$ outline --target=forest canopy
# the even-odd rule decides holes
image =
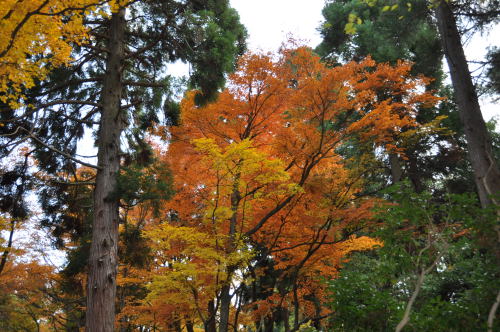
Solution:
[[[478,96],[485,91],[497,101],[498,46],[485,51],[484,76],[475,79],[468,67],[463,40],[499,23],[498,1],[436,0],[325,0],[320,27],[321,43],[314,48],[291,37],[273,52],[246,49],[247,31],[229,0],[7,0],[0,3],[0,154],[0,331],[102,332],[161,331],[256,331],[494,331],[500,328],[500,223],[500,134],[495,120],[484,122]],[[170,75],[171,63],[188,63],[189,74],[180,79]],[[92,146],[93,155],[83,155],[82,145]]]

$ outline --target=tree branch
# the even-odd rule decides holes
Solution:
[[[47,148],[52,151],[57,153],[77,163],[90,168],[102,170],[102,168],[96,165],[84,162],[74,157],[67,153],[47,144],[41,140],[31,132],[24,128],[20,127],[22,130],[26,131],[31,138],[43,146]]]

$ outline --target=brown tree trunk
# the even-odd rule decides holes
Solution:
[[[205,323],[204,321],[204,326],[205,332],[216,332],[216,311],[214,301],[209,301],[208,306],[208,319]]]
[[[90,252],[87,297],[86,332],[114,332],[116,283],[118,261],[117,252],[118,242],[119,200],[114,196],[120,164],[120,137],[123,127],[123,120],[120,107],[122,95],[122,63],[124,52],[125,10],[121,9],[116,13],[112,14],[109,30],[108,48],[109,52],[106,65],[106,71],[101,98],[102,107],[98,140],[98,167],[94,197],[94,212],[92,234],[92,240]]]
[[[194,327],[192,321],[188,319],[187,321],[186,319],[186,331],[189,332],[194,332]]]
[[[289,320],[290,314],[287,307],[285,307],[283,308],[284,326],[284,332],[288,332],[290,331],[290,327]]]
[[[264,331],[267,332],[273,332],[274,330],[274,320],[273,313],[272,313],[268,315],[267,315],[264,320]]]
[[[293,286],[293,293],[294,301],[293,299],[294,307],[294,330],[298,330],[299,328],[299,303],[297,289],[297,282],[295,279]]]
[[[421,193],[424,189],[423,182],[422,184],[421,174],[418,168],[417,161],[416,151],[412,150],[408,151],[406,155],[408,159],[407,163],[408,171],[408,177],[410,180],[416,193]]]
[[[13,236],[15,229],[15,220],[11,220],[10,225],[11,225],[9,233],[9,237],[7,246],[4,250],[0,263],[0,274],[2,273],[7,261],[8,257],[9,254],[12,248],[13,240]]]
[[[226,269],[227,280],[225,285],[221,288],[220,303],[220,313],[219,332],[228,332],[231,300],[230,289],[231,284],[230,283],[231,277],[234,272],[235,268],[229,265]],[[233,189],[231,196],[231,201],[232,215],[230,220],[229,239],[227,252],[232,253],[235,249],[237,217],[238,207],[241,197],[239,191],[239,186],[240,174],[238,173],[235,178]]]
[[[487,131],[485,123],[481,113],[477,95],[472,80],[462,45],[455,18],[448,2],[444,0],[441,0],[436,10],[436,14],[441,40],[446,58],[448,63],[461,121],[463,126],[467,141],[469,156],[475,176],[475,180],[479,195],[480,200],[483,207],[494,203],[498,205],[498,202],[493,202],[489,196],[500,193],[500,173],[496,162],[493,157],[491,140]]]
[[[400,161],[398,155],[394,153],[390,153],[389,156],[389,161],[391,173],[391,178],[392,184],[394,184],[398,182],[402,179],[403,172]]]
[[[227,284],[222,287],[221,292],[221,297],[220,316],[219,327],[218,331],[221,332],[228,332],[229,322],[229,317],[231,300],[230,289],[230,284]]]

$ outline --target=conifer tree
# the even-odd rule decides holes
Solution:
[[[436,16],[444,52],[450,70],[450,74],[455,93],[459,113],[467,141],[469,156],[474,172],[476,185],[481,203],[485,207],[491,204],[500,205],[496,197],[500,192],[500,170],[494,155],[490,136],[482,115],[476,90],[470,73],[462,44],[461,37],[453,10],[470,9],[474,8],[473,4],[463,3],[455,4],[442,0],[435,4]],[[479,16],[479,23],[484,25],[489,10],[483,10],[484,16]],[[493,20],[499,20],[493,16]]]
[[[323,11],[326,21],[322,28],[324,39],[317,49],[325,57],[339,56],[347,60],[372,55],[375,60],[392,62],[398,59],[407,59],[415,62],[414,70],[436,79],[433,88],[440,88],[442,82],[441,65],[441,55],[436,55],[436,50],[447,57],[452,80],[457,112],[441,109],[437,114],[444,112],[451,119],[445,124],[456,132],[465,136],[469,157],[474,174],[474,179],[481,203],[485,206],[492,203],[490,197],[500,190],[498,166],[495,160],[490,138],[480,111],[477,95],[462,47],[460,26],[457,22],[465,21],[473,32],[482,31],[488,25],[498,21],[498,1],[472,1],[464,0],[450,1],[446,0],[434,1],[345,0],[328,3]],[[458,151],[450,150],[437,141],[440,151],[439,160],[419,161],[417,156],[430,149],[428,144],[420,147],[413,153],[408,153],[408,161],[405,169],[416,190],[420,191],[424,188],[420,185],[422,173],[430,168],[431,172],[427,177],[436,172],[447,173],[446,167],[457,168],[453,161]],[[389,156],[393,182],[400,179],[403,172],[396,157]],[[429,117],[435,117],[436,111],[425,114],[420,112],[419,121],[429,121]],[[452,147],[460,145],[461,138],[457,137],[450,141]],[[435,170],[433,165],[442,165]],[[444,136],[441,141],[450,140]]]
[[[412,72],[416,75],[422,74],[434,79],[428,88],[432,90],[443,90],[442,82],[443,78],[439,37],[437,30],[429,15],[429,9],[424,1],[367,1],[346,0],[327,3],[323,10],[325,21],[321,28],[323,39],[322,43],[317,47],[317,51],[328,61],[340,61],[359,60],[369,55],[378,62],[387,62],[395,64],[402,59],[413,62]],[[416,191],[422,191],[425,186],[425,180],[432,177],[435,172],[443,171],[444,167],[435,169],[433,159],[421,157],[422,153],[430,149],[430,144],[437,143],[428,137],[406,147],[407,162],[395,154],[388,154],[388,164],[390,171],[392,183],[400,181],[405,177],[409,177]],[[438,115],[448,115],[447,103],[441,103],[440,109],[420,109],[416,119],[421,123],[429,123]],[[439,147],[445,157],[448,153],[445,148],[446,144]],[[438,143],[450,138],[441,136],[437,139]],[[441,158],[441,165],[445,165],[445,158]]]
[[[171,87],[166,65],[179,60],[191,63],[190,85],[199,88],[198,103],[212,99],[224,81],[224,73],[232,70],[235,56],[244,48],[245,32],[236,13],[225,0],[201,1],[120,1],[101,15],[86,16],[85,21],[90,31],[90,43],[75,46],[73,64],[53,71],[49,81],[42,82],[28,93],[27,108],[10,112],[9,138],[14,138],[8,144],[29,140],[32,144],[39,167],[56,178],[62,174],[75,174],[78,163],[96,170],[93,208],[92,243],[90,249],[86,325],[87,331],[114,331],[116,278],[118,259],[117,255],[120,193],[117,189],[118,175],[123,161],[139,165],[147,163],[150,158],[149,148],[143,140],[148,127],[161,118],[159,111],[163,109],[168,115],[172,108]],[[94,130],[98,155],[97,165],[82,160],[76,154],[77,143],[89,128]],[[53,197],[45,200],[46,213],[50,216],[51,207],[58,199]]]

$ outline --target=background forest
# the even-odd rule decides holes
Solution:
[[[488,94],[497,104],[500,94],[500,48],[493,45],[486,50],[479,71],[470,72],[463,44],[499,23],[499,0],[325,0],[320,27],[321,43],[312,47],[292,36],[273,52],[246,49],[248,33],[229,0],[3,0],[0,4],[0,238],[0,332],[37,331],[94,332],[233,331],[499,331],[500,279],[500,136],[496,119],[484,122],[478,97]],[[181,78],[171,75],[172,63],[188,63],[189,73]]]

